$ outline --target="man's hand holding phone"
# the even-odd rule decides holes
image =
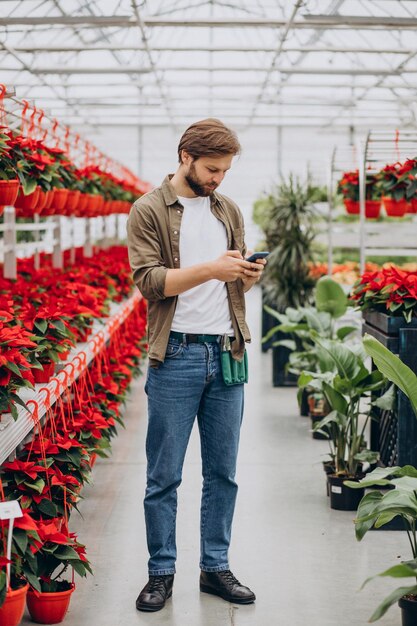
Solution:
[[[256,252],[245,258],[245,261],[251,263],[251,267],[244,270],[245,278],[244,276],[243,280],[245,291],[248,291],[254,284],[260,280],[264,267],[267,263],[266,258],[270,252]]]

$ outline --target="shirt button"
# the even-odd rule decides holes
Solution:
[[[179,214],[182,212],[179,210],[177,210],[177,213]]]
[[[178,231],[176,230],[174,230],[174,234],[178,234]]]
[[[177,262],[178,260],[177,256],[176,258],[175,256],[174,261]]]

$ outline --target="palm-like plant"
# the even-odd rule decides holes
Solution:
[[[317,218],[312,202],[316,193],[309,181],[305,185],[290,175],[288,182],[283,182],[266,198],[264,206],[258,205],[257,209],[265,234],[267,248],[271,253],[269,257],[263,280],[265,302],[281,311],[290,306],[295,307],[302,306],[310,302],[315,282],[310,273],[308,264],[313,258],[312,246],[315,235],[314,224]]]

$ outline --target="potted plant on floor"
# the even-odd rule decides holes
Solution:
[[[411,559],[391,567],[377,576],[414,579],[411,586],[398,588],[388,595],[375,611],[369,621],[374,622],[384,615],[390,606],[398,602],[402,612],[402,626],[414,626],[417,622],[417,489],[417,469],[411,466],[378,468],[357,484],[347,483],[351,488],[391,486],[395,488],[384,494],[378,491],[372,491],[364,496],[359,505],[355,526],[357,540],[362,540],[368,530],[373,527],[382,527],[396,517],[402,518],[411,548]],[[366,351],[372,358],[377,368],[407,396],[417,418],[417,377],[411,369],[375,338],[365,335],[364,346]],[[367,579],[365,584],[374,577]]]
[[[39,539],[37,549],[32,558],[27,560],[27,569],[31,570],[32,574],[28,579],[31,585],[27,598],[28,609],[32,619],[38,623],[53,624],[62,622],[67,612],[71,596],[75,588],[74,583],[62,577],[69,569],[83,577],[92,572],[90,565],[86,557],[84,546],[78,542],[75,534],[69,533],[65,521],[59,518],[45,522],[37,522]]]
[[[35,540],[39,540],[36,523],[26,511],[22,516],[14,519],[13,531],[11,545],[11,561],[7,560],[6,556],[0,556],[0,625],[5,626],[17,626],[22,618],[29,586],[24,575],[24,565],[26,557],[31,558],[32,552],[35,547]],[[9,520],[0,520],[0,545],[6,545],[9,531]]]
[[[324,426],[329,432],[330,458],[334,463],[334,474],[328,474],[329,489],[331,498],[330,505],[333,509],[356,510],[363,493],[351,492],[343,483],[347,479],[358,481],[361,477],[363,463],[375,463],[379,454],[368,449],[365,436],[367,425],[372,416],[376,418],[373,408],[376,403],[388,402],[392,395],[389,390],[379,399],[371,402],[370,394],[386,387],[386,378],[378,371],[370,372],[364,365],[365,355],[359,346],[350,346],[334,340],[323,339],[316,335],[315,341],[324,358],[330,359],[334,370],[320,373],[304,372],[300,381],[301,386],[314,384],[321,389],[331,409],[330,413],[313,428],[323,433]]]
[[[316,286],[315,293],[316,307],[301,307],[297,309],[288,308],[283,315],[268,308],[269,314],[280,322],[269,331],[263,340],[268,341],[270,336],[279,332],[289,335],[289,339],[284,340],[284,345],[291,350],[287,366],[288,371],[299,377],[303,371],[323,372],[333,368],[332,364],[316,344],[314,338],[318,332],[320,337],[344,341],[351,336],[352,332],[358,331],[358,327],[351,325],[337,327],[336,321],[346,313],[348,306],[348,299],[341,286],[328,276],[319,279]],[[315,391],[304,386],[299,391],[298,398],[300,406],[309,400],[307,398],[309,391]],[[283,342],[278,341],[272,344],[279,345]],[[318,432],[315,438],[322,437]]]
[[[283,314],[287,307],[295,308],[311,303],[315,281],[311,276],[308,263],[313,260],[313,244],[317,215],[313,205],[313,199],[316,191],[308,180],[305,185],[291,175],[287,181],[283,182],[268,197],[267,210],[264,220],[264,228],[266,247],[270,252],[267,265],[262,277],[263,303]],[[273,385],[278,386],[297,383],[295,377],[286,375],[285,366],[288,360],[289,350],[282,344],[273,348]],[[286,339],[280,335],[274,339]],[[263,334],[267,331],[264,327]]]

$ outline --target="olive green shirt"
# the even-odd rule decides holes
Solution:
[[[177,302],[177,296],[168,297],[164,295],[166,276],[168,269],[180,268],[179,241],[183,208],[170,181],[171,175],[166,177],[161,186],[142,196],[132,205],[127,224],[127,236],[129,259],[135,283],[143,296],[148,302],[148,351],[151,366],[156,367],[164,361],[166,349]],[[245,257],[244,227],[242,214],[236,204],[227,197],[215,192],[210,196],[211,212],[225,225],[229,250],[239,250]],[[232,324],[236,340],[232,342],[232,356],[240,361],[243,357],[245,342],[250,342],[250,334],[245,319],[245,303],[243,282],[239,279],[233,282],[226,283]]]

